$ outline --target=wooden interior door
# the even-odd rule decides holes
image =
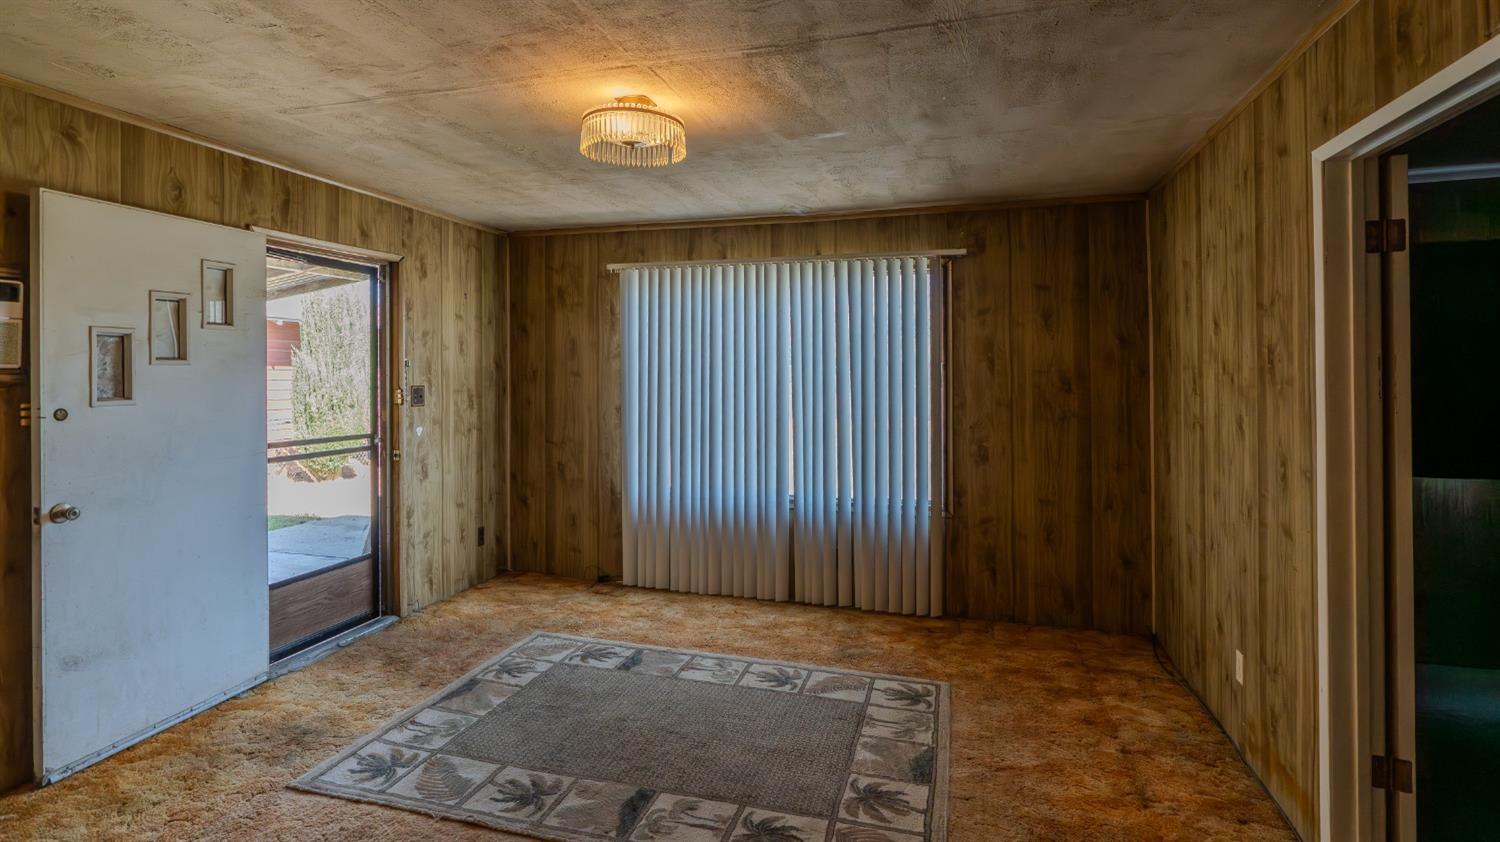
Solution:
[[[33,204],[32,385],[33,548],[35,774],[43,784],[63,777],[264,679],[268,663],[264,457],[265,239],[260,234],[40,189]]]

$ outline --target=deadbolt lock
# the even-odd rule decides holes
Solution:
[[[63,523],[77,520],[81,516],[81,512],[77,507],[64,503],[60,503],[53,506],[48,513],[48,519],[54,523]]]

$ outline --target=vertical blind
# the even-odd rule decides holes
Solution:
[[[938,261],[921,256],[642,266],[623,269],[624,371],[624,580],[631,585],[937,616],[942,613],[942,270]]]

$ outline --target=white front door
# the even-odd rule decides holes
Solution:
[[[264,451],[265,241],[262,234],[41,190],[34,209],[33,308],[34,503],[37,509],[34,573],[36,665],[36,773],[41,782],[54,781],[265,678],[268,659]]]

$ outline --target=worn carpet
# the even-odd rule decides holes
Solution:
[[[51,787],[0,796],[0,840],[247,840],[399,842],[440,838],[448,842],[527,842],[524,836],[423,814],[289,789],[289,782],[398,712],[429,698],[455,677],[536,630],[635,641],[644,645],[765,654],[783,660],[922,677],[951,683],[953,700],[948,836],[957,842],[1133,842],[1137,840],[1292,840],[1296,839],[1227,740],[1194,698],[1157,663],[1147,638],[976,621],[918,619],[781,603],[650,591],[528,574],[495,579],[179,725]]]
[[[943,682],[820,666],[536,632],[311,770],[292,785],[297,788],[413,810],[562,842],[629,840],[637,842],[940,842],[945,839],[950,691]]]

